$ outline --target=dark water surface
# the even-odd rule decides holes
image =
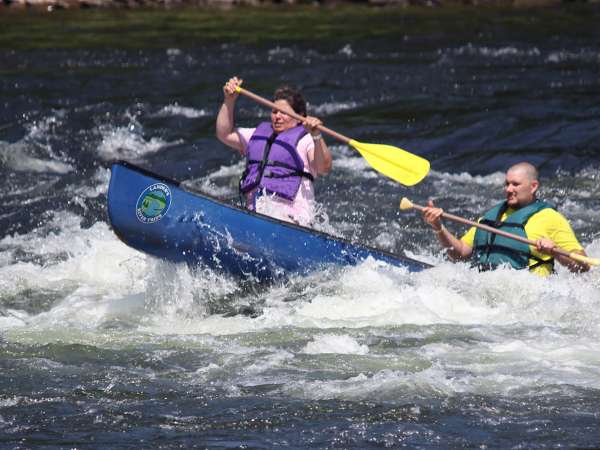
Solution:
[[[549,280],[504,270],[484,274],[444,260],[432,234],[416,215],[397,211],[402,195],[422,204],[431,197],[450,212],[472,218],[501,198],[503,171],[512,163],[526,159],[541,166],[543,198],[559,205],[590,255],[600,255],[600,56],[599,7],[575,7],[541,10],[283,9],[208,11],[79,12],[54,15],[0,14],[0,172],[4,202],[0,215],[0,448],[583,448],[600,444],[600,280],[597,270],[577,277],[563,270]],[[375,173],[355,150],[329,140],[334,157],[334,172],[317,182],[321,229],[436,264],[436,268],[416,274],[368,261],[357,268],[334,269],[273,286],[247,286],[205,268],[174,267],[125,247],[110,230],[105,209],[110,160],[126,159],[199,190],[234,201],[242,166],[237,156],[214,139],[214,119],[222,100],[221,84],[234,73],[244,78],[248,88],[267,97],[281,83],[300,85],[309,100],[309,112],[322,118],[329,127],[362,141],[395,145],[430,159],[433,171],[423,183],[408,189]],[[238,124],[251,126],[269,113],[244,98],[238,102]]]

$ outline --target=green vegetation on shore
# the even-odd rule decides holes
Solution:
[[[501,7],[447,6],[439,8],[413,7],[409,8],[393,7],[378,8],[361,5],[344,4],[334,7],[299,6],[241,7],[228,10],[193,8],[171,9],[136,9],[130,10],[114,9],[66,10],[49,13],[24,10],[0,10],[0,49],[69,48],[151,48],[184,47],[217,42],[238,42],[248,44],[266,44],[315,41],[335,43],[368,39],[402,39],[406,36],[423,36],[441,33],[457,38],[476,35],[485,41],[487,33],[493,33],[500,29],[516,34],[523,33],[549,37],[558,33],[576,36],[595,35],[600,14],[599,5],[578,4],[532,9]]]

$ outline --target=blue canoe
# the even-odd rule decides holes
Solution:
[[[405,267],[410,271],[419,271],[431,266],[415,260],[361,245],[308,228],[288,223],[224,203],[218,199],[205,195],[186,191],[177,182],[160,176],[126,162],[121,161],[113,163],[108,194],[108,213],[113,230],[124,243],[142,252],[176,263],[183,262],[193,265],[204,264],[214,269],[242,278],[253,278],[259,281],[270,280],[296,274],[305,274],[328,265],[355,265],[370,257],[397,266]]]

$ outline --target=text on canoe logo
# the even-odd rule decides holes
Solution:
[[[144,223],[153,223],[159,221],[166,215],[171,203],[171,192],[168,186],[163,183],[155,183],[144,190],[139,197],[136,206],[136,215],[139,220]]]

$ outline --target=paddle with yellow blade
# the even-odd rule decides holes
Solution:
[[[375,170],[406,186],[411,186],[417,184],[429,173],[430,163],[425,159],[394,146],[377,144],[363,143],[347,137],[320,124],[319,130],[324,133],[355,148]],[[292,111],[282,109],[274,103],[245,89],[238,86],[236,91],[267,107],[280,111],[300,121],[304,121],[304,117]]]
[[[442,213],[442,217],[449,220],[470,226],[473,226],[483,230],[503,236],[535,247],[536,245],[535,241],[497,229],[487,225],[476,222],[444,212]],[[565,256],[575,261],[583,263],[592,266],[600,265],[600,258],[595,258],[589,257],[573,252],[569,252],[559,248],[555,248],[553,251],[554,254]],[[401,210],[415,209],[422,211],[425,207],[412,203],[408,198],[402,198],[400,205]]]

